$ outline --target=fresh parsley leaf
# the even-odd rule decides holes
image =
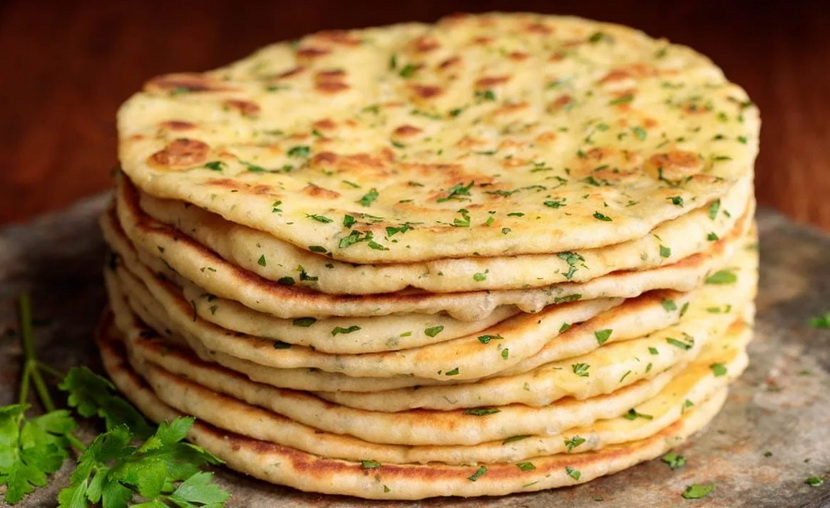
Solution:
[[[475,482],[487,472],[487,468],[484,466],[480,466],[469,478],[468,476],[468,480]]]
[[[604,344],[610,337],[614,330],[611,329],[604,329],[602,330],[598,330],[594,332],[596,338],[599,345]]]
[[[706,278],[705,281],[706,284],[729,284],[733,283],[737,281],[737,276],[734,272],[727,270],[721,270]]]
[[[424,330],[425,334],[430,337],[434,337],[438,335],[442,330],[443,332],[444,327],[443,325],[439,325],[437,326],[431,327]]]
[[[342,327],[335,327],[331,332],[331,336],[335,336],[339,334],[347,334],[352,333],[361,329],[361,326],[353,325],[346,328]]]
[[[603,221],[607,221],[609,222],[613,220],[613,219],[597,211],[593,214],[593,217],[599,220]]]
[[[681,455],[675,452],[669,452],[662,457],[661,461],[667,464],[672,469],[678,469],[686,464],[686,459]]]
[[[830,311],[825,311],[820,317],[812,318],[809,322],[810,326],[821,329],[830,329]]]
[[[585,363],[577,363],[572,365],[572,370],[575,375],[582,377],[589,377],[589,372],[590,365]]]
[[[693,484],[688,486],[681,495],[685,499],[700,499],[705,497],[709,495],[714,489],[714,484],[700,485],[702,484]]]
[[[586,442],[586,439],[577,435],[569,439],[564,440],[564,443],[567,448],[568,452],[572,452],[575,448],[582,444]]]
[[[368,192],[362,196],[358,202],[363,206],[369,206],[377,199],[379,195],[378,191],[374,187]]]

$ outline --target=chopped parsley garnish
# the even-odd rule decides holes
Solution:
[[[267,263],[264,254],[260,256],[260,257],[258,260],[258,264],[261,266],[265,267]]]
[[[350,228],[355,224],[356,220],[353,216],[346,214],[343,219],[343,223],[344,227]]]
[[[642,418],[648,420],[652,420],[654,416],[637,412],[633,407],[627,413],[623,415],[623,419],[624,418],[628,420],[634,420],[638,418]]]
[[[561,334],[570,329],[572,325],[569,323],[563,323],[560,328],[559,330],[559,334]]]
[[[703,485],[697,484],[693,484],[688,486],[681,495],[685,499],[700,499],[705,497],[709,495],[714,489],[714,484]]]
[[[569,476],[576,481],[578,481],[581,477],[581,472],[569,466],[568,465],[565,469],[568,476]]]
[[[503,445],[523,440],[528,438],[532,436],[528,435],[515,435],[517,436],[513,436],[509,437],[502,441]]]
[[[577,363],[572,365],[572,370],[575,375],[582,377],[589,377],[589,371],[590,365],[585,363]]]
[[[500,335],[481,335],[483,336],[478,336],[478,340],[483,344],[487,344],[488,343],[492,340],[501,340],[504,338]]]
[[[648,350],[651,355],[658,355],[659,353],[658,349],[653,347],[649,347]]]
[[[719,239],[718,235],[716,233],[712,232],[710,232],[709,234],[708,232],[707,239],[709,241],[718,241]]]
[[[379,193],[374,187],[368,192],[362,196],[358,202],[363,206],[370,206],[378,197]]]
[[[307,217],[319,222],[324,223],[330,223],[334,220],[328,217],[314,214],[306,214]]]
[[[297,318],[292,321],[293,326],[304,327],[309,327],[315,323],[318,319],[311,317],[305,317],[303,318]]]
[[[473,275],[473,279],[477,282],[481,282],[487,279],[487,273],[490,270],[486,270],[488,271],[476,273]]]
[[[278,207],[282,205],[282,201],[278,200],[273,202],[272,207],[272,213],[280,213],[283,211]]]
[[[634,97],[634,95],[629,93],[612,100],[607,104],[612,105],[619,105],[629,103],[633,101]]]
[[[672,469],[678,469],[686,464],[686,459],[681,455],[675,452],[669,452],[662,457],[661,461],[667,464]]]
[[[508,348],[504,348],[501,353],[501,357],[505,360],[507,360],[509,357],[509,350]]]
[[[468,210],[462,208],[457,211],[461,216],[461,218],[455,218],[452,225],[456,227],[470,227],[470,218]]]
[[[568,452],[572,452],[575,448],[582,444],[586,442],[586,439],[577,435],[569,439],[564,439],[564,443],[567,448]]]
[[[676,303],[672,300],[667,299],[663,298],[661,302],[662,307],[668,312],[677,310],[677,308]]]
[[[484,466],[480,466],[469,478],[468,476],[468,480],[475,482],[487,472],[487,468]]]
[[[686,342],[672,338],[666,338],[666,342],[669,344],[677,347],[684,350],[690,350],[694,345],[694,339],[689,336]]]
[[[445,373],[445,376],[454,376],[459,374],[459,372],[460,372],[458,367],[455,367],[455,368]]]
[[[483,91],[480,90],[475,92],[474,96],[478,99],[488,101],[495,101],[496,97],[495,93],[491,90],[487,90]]]
[[[824,484],[824,480],[823,478],[815,477],[810,477],[806,479],[804,483],[810,486],[815,488],[820,487]]]
[[[553,208],[558,208],[566,206],[565,202],[564,204],[564,199],[556,199],[552,200],[546,200],[543,204],[548,207]]]
[[[440,326],[436,326],[425,329],[424,332],[427,336],[431,337],[435,337],[436,336],[443,331],[444,327],[443,325],[438,325]]]
[[[500,413],[501,411],[496,408],[472,408],[464,410],[464,414],[468,415],[477,416],[483,416]]]
[[[295,146],[288,150],[287,155],[290,157],[296,157],[307,158],[310,153],[310,146]]]
[[[275,349],[280,350],[287,349],[291,348],[292,344],[284,342],[279,340],[274,342],[273,347]]]
[[[568,264],[569,268],[568,272],[564,274],[564,277],[569,280],[571,279],[577,268],[577,264],[584,261],[584,257],[577,253],[573,252],[562,252],[557,254],[557,258],[558,257],[563,260]]]
[[[413,77],[417,70],[416,66],[412,64],[407,64],[398,73],[400,77],[407,79]]]
[[[710,368],[713,372],[715,377],[723,376],[727,374],[727,368],[721,363],[714,363],[709,366]]]
[[[438,203],[444,202],[455,199],[455,200],[459,200],[470,199],[461,196],[470,196],[470,191],[474,184],[474,182],[470,182],[470,183],[466,185],[462,184],[457,184],[450,188],[447,195],[443,197],[437,199]]]
[[[566,295],[568,296],[556,297],[554,299],[554,304],[568,303],[577,301],[581,299],[581,294]]]
[[[731,271],[727,270],[720,270],[705,279],[705,283],[710,284],[728,284],[733,283],[737,281],[737,277],[735,273]]]
[[[684,203],[684,199],[680,196],[673,196],[665,199],[671,200],[672,204],[673,204],[677,206],[683,207]]]
[[[522,471],[527,471],[534,470],[536,469],[535,465],[531,462],[521,462],[516,464],[517,467]]]
[[[641,127],[637,126],[632,129],[632,130],[639,140],[645,140],[647,136],[647,132]]]
[[[345,328],[343,327],[335,327],[331,332],[331,336],[335,336],[339,334],[347,334],[352,333],[361,329],[361,326],[353,325]]]
[[[671,256],[671,249],[668,247],[661,245],[660,245],[659,250],[660,257],[667,258]]]
[[[287,286],[291,286],[295,284],[295,280],[291,277],[290,276],[287,276],[279,278],[277,282],[281,285]]]
[[[709,205],[708,210],[708,217],[713,220],[717,217],[718,211],[719,213],[721,203],[719,199],[714,201]]]
[[[204,167],[213,171],[221,171],[228,166],[226,163],[222,161],[212,161],[205,164]]]
[[[382,467],[382,463],[372,460],[360,460],[361,468],[366,469],[376,469]]]
[[[593,332],[596,338],[599,345],[604,344],[610,337],[613,332],[613,329],[604,329]]]
[[[612,221],[612,218],[609,217],[597,211],[593,214],[593,217],[599,220],[604,221]]]
[[[311,252],[322,253],[326,253],[327,251],[325,247],[317,245],[313,245],[308,247],[308,248]]]

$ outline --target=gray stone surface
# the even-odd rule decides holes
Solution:
[[[220,468],[218,478],[234,495],[228,506],[342,507],[383,506],[432,507],[664,507],[669,506],[724,507],[775,507],[830,506],[830,331],[808,327],[807,320],[830,308],[830,238],[808,228],[796,225],[768,209],[758,213],[761,237],[761,285],[758,301],[757,336],[750,348],[752,365],[733,387],[726,406],[710,426],[679,450],[689,461],[684,468],[673,471],[657,460],[582,486],[539,493],[467,500],[454,498],[408,503],[371,502],[352,498],[309,494],[260,482]],[[103,195],[81,203],[63,213],[46,216],[31,223],[0,230],[0,406],[16,399],[20,354],[13,303],[22,291],[31,290],[35,304],[36,331],[39,354],[44,361],[63,370],[82,364],[101,370],[92,342],[92,331],[104,303],[100,268],[104,250],[94,217],[107,199]],[[53,479],[52,483],[24,500],[19,506],[54,506],[57,490],[67,481],[68,463]],[[715,483],[716,489],[706,500],[682,500],[680,494],[689,483]],[[803,483],[811,475],[826,478],[824,486],[815,489]],[[96,430],[91,423],[83,431],[89,437]]]

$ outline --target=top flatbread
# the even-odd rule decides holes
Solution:
[[[574,18],[498,13],[447,18],[434,25],[408,24],[362,30],[317,33],[291,43],[278,43],[226,68],[202,74],[176,74],[153,79],[123,106],[119,115],[120,157],[125,173],[148,194],[192,202],[231,221],[263,231],[299,247],[354,263],[398,263],[446,258],[566,252],[615,244],[643,236],[657,226],[720,198],[739,181],[750,180],[760,126],[757,111],[740,88],[728,82],[717,67],[693,50],[651,38],[629,28]]]

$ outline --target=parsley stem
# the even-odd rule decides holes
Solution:
[[[65,436],[67,440],[73,448],[75,448],[78,452],[82,452],[86,450],[87,446],[81,441],[71,432],[66,432]]]
[[[37,364],[37,368],[50,375],[60,380],[64,379],[65,375],[57,370],[43,363],[38,361]]]
[[[33,384],[39,398],[44,408],[48,412],[54,411],[56,407],[49,393],[48,388],[39,370],[39,363],[36,356],[33,336],[31,298],[27,291],[21,295],[19,302],[19,320],[22,345],[24,355],[23,380],[20,392],[21,396],[21,402],[25,402],[25,397],[28,397],[29,381]]]

